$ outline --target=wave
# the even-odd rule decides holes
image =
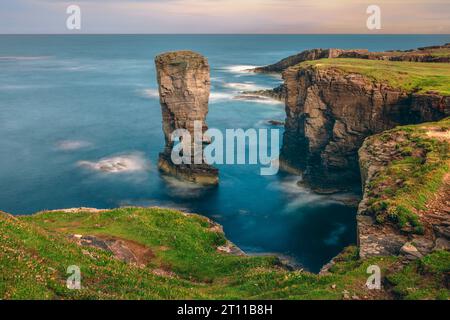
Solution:
[[[334,204],[356,207],[360,200],[360,196],[356,193],[348,192],[343,192],[329,195],[319,194],[316,193],[302,183],[302,176],[291,176],[285,177],[268,185],[268,188],[283,192],[287,196],[288,200],[285,205],[284,212],[287,213],[295,212],[301,208],[315,206],[313,207],[326,206]]]
[[[233,93],[219,92],[211,92],[210,95],[209,99],[210,103],[213,103],[228,100],[232,100],[234,96],[234,94]]]
[[[32,89],[43,88],[47,88],[51,86],[32,85],[0,85],[0,90],[21,90]]]
[[[204,195],[212,189],[207,186],[203,186],[195,183],[178,179],[178,178],[166,175],[161,176],[166,183],[168,187],[167,189],[170,195],[174,197],[185,198],[198,198]]]
[[[141,95],[146,98],[150,98],[153,99],[158,98],[159,100],[159,93],[158,89],[150,88],[147,89],[139,90],[140,95]]]
[[[339,245],[340,239],[342,235],[346,232],[347,228],[346,226],[342,224],[338,224],[336,228],[330,233],[328,237],[323,240],[326,245],[330,246],[334,246]]]
[[[111,174],[129,172],[133,172],[144,171],[148,170],[149,166],[149,161],[147,160],[142,152],[133,152],[135,153],[125,154],[100,159],[99,161],[79,161],[78,164],[80,166],[85,167],[91,170],[98,171]]]
[[[224,83],[223,85],[224,87],[234,89],[240,91],[249,91],[266,90],[271,88],[259,86],[252,82],[245,82],[243,83]]]
[[[245,73],[249,73],[252,71],[250,70],[256,68],[259,66],[251,65],[230,65],[232,66],[227,66],[220,69],[233,73],[239,73],[237,74]]]
[[[58,149],[64,151],[71,151],[80,149],[84,148],[89,147],[93,144],[87,141],[77,140],[63,140],[56,143],[57,150]]]
[[[263,104],[280,105],[284,104],[283,102],[272,98],[255,94],[240,94],[238,95],[233,97],[234,100],[239,100],[243,101],[256,103]]]
[[[232,92],[225,92],[211,91],[209,98],[209,102],[214,103],[226,101],[238,100],[257,103],[269,104],[274,105],[283,104],[283,102],[267,97],[258,95],[246,94],[239,94],[238,91]],[[261,90],[266,88],[259,87],[253,84],[249,83],[229,83],[223,85],[232,88],[236,89],[255,90]],[[140,96],[147,98],[154,99],[159,99],[159,90],[151,88],[149,89],[138,90]]]
[[[286,204],[284,211],[288,213],[292,212],[296,212],[300,208],[310,206],[312,205],[317,206],[321,205],[324,206],[328,205],[332,203],[336,203],[336,201],[331,200],[326,196],[313,193],[311,190],[301,185],[302,177],[300,176],[290,176],[270,184],[268,187],[270,189],[280,190],[286,194],[289,200]]]
[[[48,59],[52,56],[0,56],[0,61],[21,61],[38,60],[43,60]]]

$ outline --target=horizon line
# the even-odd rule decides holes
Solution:
[[[54,33],[1,33],[0,31],[0,36],[7,35],[70,35],[74,36],[87,35],[252,35],[256,36],[261,35],[261,36],[268,35],[312,35],[310,36],[319,35],[330,35],[334,36],[343,35],[354,35],[377,36],[400,35],[404,36],[427,35],[435,35],[450,36],[450,33],[139,33],[90,33],[76,32]]]

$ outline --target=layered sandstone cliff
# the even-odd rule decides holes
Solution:
[[[400,88],[395,88],[386,83],[358,73],[345,71],[334,67],[323,67],[320,62],[316,64],[303,64],[287,69],[283,74],[286,91],[286,120],[280,165],[287,170],[297,170],[303,172],[305,180],[315,189],[342,189],[347,187],[353,182],[358,183],[360,178],[357,152],[366,137],[400,125],[439,120],[450,113],[450,97],[432,93],[413,93]]]
[[[178,51],[158,55],[155,60],[163,122],[163,128],[165,139],[165,147],[159,158],[159,168],[165,172],[193,182],[209,185],[218,184],[218,170],[204,162],[196,164],[194,160],[195,154],[194,150],[202,152],[203,145],[195,146],[195,136],[199,134],[195,130],[195,122],[200,123],[200,135],[208,129],[205,121],[208,111],[208,103],[210,91],[210,70],[207,60],[200,54],[190,51]],[[191,138],[191,159],[190,163],[174,164],[171,158],[172,150],[175,144],[170,135],[177,129],[185,129],[189,131]]]

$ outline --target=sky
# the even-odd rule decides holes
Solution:
[[[54,0],[0,0],[0,34],[21,33],[189,33],[245,33],[266,34],[270,33],[303,34],[329,33],[333,34],[346,33],[407,33],[420,34],[425,33],[450,34],[450,0],[268,0],[80,0],[76,1]],[[69,16],[66,12],[67,6],[77,4],[81,10],[81,30],[68,30],[65,22]],[[366,25],[366,21],[369,16],[366,12],[368,5],[378,5],[381,10],[381,30],[369,30]]]

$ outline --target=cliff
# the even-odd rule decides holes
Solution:
[[[340,56],[345,53],[349,55],[361,55],[368,54],[368,50],[364,49],[347,50],[337,49],[320,49],[316,49],[306,50],[294,55],[288,57],[283,59],[276,63],[266,66],[252,69],[253,72],[262,73],[279,73],[290,67],[298,64],[305,61],[322,59],[325,58],[336,58]]]
[[[196,134],[194,124],[197,120],[200,124],[201,135],[208,129],[205,121],[208,111],[208,103],[210,91],[210,71],[207,59],[197,53],[190,51],[179,51],[161,54],[155,58],[160,99],[163,121],[163,128],[165,139],[165,147],[159,158],[159,168],[164,172],[194,182],[207,185],[214,185],[218,183],[218,170],[204,162],[196,164],[194,160],[196,149],[202,150],[204,144],[196,148],[194,139]],[[191,163],[174,164],[171,158],[174,143],[171,139],[171,134],[177,129],[185,129],[189,131],[191,138],[190,144],[191,150]]]
[[[327,58],[353,58],[375,60],[400,61],[419,62],[450,62],[450,43],[439,46],[422,47],[417,49],[401,51],[402,50],[396,50],[381,52],[370,52],[366,49],[352,49],[346,50],[329,48],[331,49],[316,49],[306,50],[283,59],[273,64],[252,69],[253,72],[262,73],[280,73],[288,68],[305,61],[317,60]]]
[[[365,258],[376,255],[396,255],[400,253],[413,258],[421,257],[436,249],[450,250],[450,117],[439,122],[401,127],[367,138],[359,151],[359,157],[364,195],[358,209],[358,237],[361,257]]]
[[[375,60],[403,61],[410,62],[429,62],[446,63],[450,62],[450,42],[441,46],[434,46],[424,47],[412,50],[407,50],[403,51],[397,50],[382,52],[368,52],[344,53],[338,57],[345,58],[355,58]]]
[[[286,170],[303,171],[306,182],[316,189],[344,189],[353,183],[357,184],[360,178],[359,174],[358,151],[366,137],[400,125],[439,120],[450,114],[450,64],[433,64],[366,60],[358,59],[324,59],[316,61],[308,61],[287,69],[283,74],[286,91],[286,119],[280,165]]]

